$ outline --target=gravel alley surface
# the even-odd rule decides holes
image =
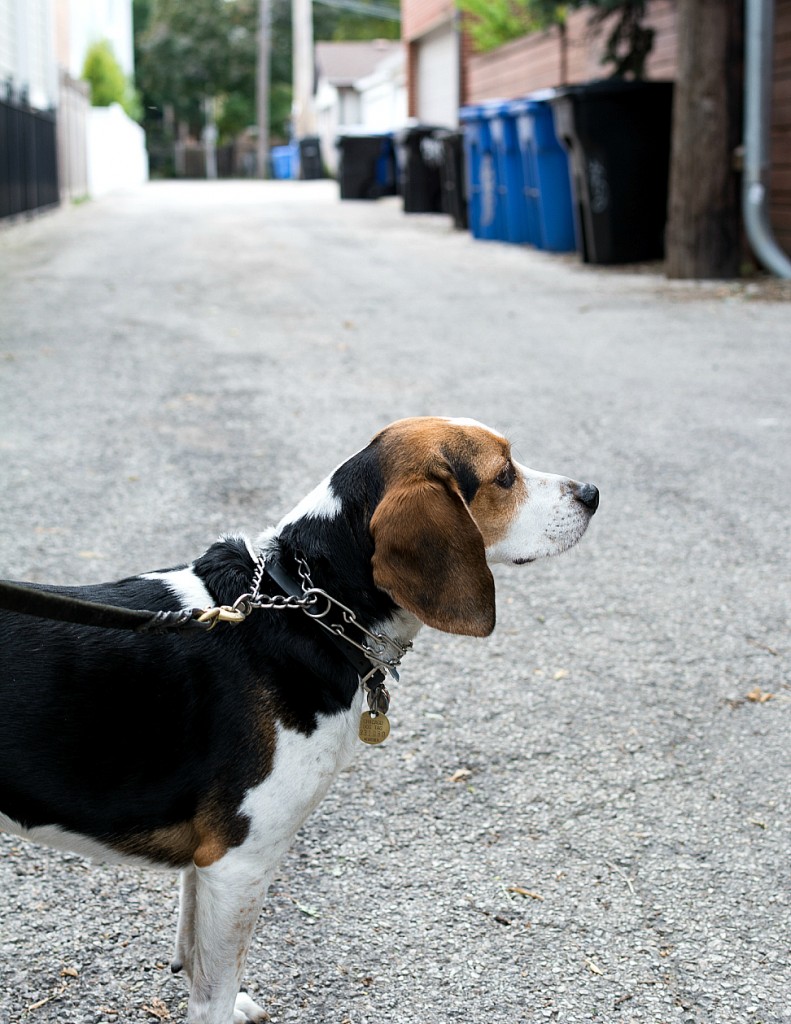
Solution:
[[[598,484],[602,504],[580,546],[557,559],[498,573],[498,629],[483,642],[423,630],[392,694],[392,736],[381,748],[364,748],[299,835],[272,888],[248,961],[247,986],[277,1024],[584,1024],[789,1024],[791,1020],[790,572],[791,436],[791,291],[782,287],[669,283],[651,268],[605,270],[525,249],[475,241],[439,216],[403,216],[398,200],[341,204],[333,182],[160,183],[0,230],[0,576],[54,583],[93,582],[189,561],[225,530],[261,531],[387,422],[410,414],[473,416],[509,434],[520,462]],[[176,877],[164,873],[96,864],[0,836],[0,1023],[184,1021],[185,983],[168,971],[176,920]]]

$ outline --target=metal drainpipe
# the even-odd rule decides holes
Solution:
[[[774,0],[746,0],[745,63],[744,164],[742,195],[742,208],[747,236],[758,259],[771,272],[782,278],[791,279],[791,260],[775,241],[769,221],[767,206],[767,182],[769,165],[769,129],[770,121]]]

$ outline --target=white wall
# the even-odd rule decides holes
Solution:
[[[320,80],[314,103],[317,134],[320,140],[323,159],[330,173],[335,174],[337,170],[338,159],[335,141],[338,133],[339,119],[339,96],[337,88],[324,80]]]
[[[97,198],[114,191],[140,186],[148,180],[148,160],[145,145],[145,134],[142,127],[128,117],[118,103],[107,107],[92,107],[89,112],[87,127],[87,155],[88,189],[91,196]]]
[[[360,120],[368,129],[376,131],[389,131],[403,126],[408,118],[408,104],[405,60],[402,52],[382,64],[376,72],[357,83],[360,94]]]

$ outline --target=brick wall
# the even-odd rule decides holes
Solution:
[[[608,70],[599,63],[605,35],[601,30],[595,32],[589,26],[590,12],[582,10],[570,14],[566,30],[565,63],[560,32],[555,29],[525,37],[486,54],[471,55],[467,72],[467,87],[466,102],[475,102],[493,98],[518,96],[536,89],[557,85],[562,82],[579,82],[608,75]],[[652,78],[672,78],[675,73],[675,52],[676,10],[672,0],[653,0],[648,21],[655,29],[654,47],[648,61],[648,76]]]
[[[456,10],[454,0],[402,0],[401,8],[402,26],[402,38],[408,43],[443,23],[453,19]]]

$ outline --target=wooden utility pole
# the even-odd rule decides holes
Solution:
[[[315,134],[315,120],[313,99],[314,71],[312,0],[292,0],[293,54],[293,134],[296,139]]]
[[[258,136],[257,141],[257,176],[262,179],[268,177],[270,121],[269,115],[270,97],[271,12],[271,0],[259,0],[259,13],[257,43],[256,95]]]
[[[670,278],[731,278],[739,275],[741,260],[741,226],[739,176],[736,157],[742,133],[743,43],[742,0],[678,0],[678,71],[675,90],[666,255],[666,273]]]

